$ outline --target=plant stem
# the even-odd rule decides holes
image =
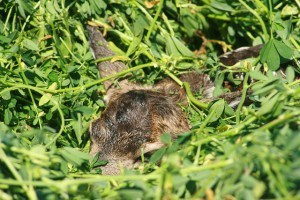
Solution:
[[[268,8],[259,0],[254,0],[254,1],[257,5],[258,8],[263,9],[263,11],[267,13],[268,12]]]
[[[13,6],[11,6],[7,15],[6,20],[4,25],[2,34],[4,34],[4,32],[5,32],[8,25],[8,22],[12,12]]]
[[[206,170],[218,168],[221,168],[229,165],[233,163],[233,160],[224,160],[226,161],[222,161],[212,164],[205,165],[199,166],[194,166],[183,168],[184,169],[180,170],[181,174],[185,176],[190,174],[191,173],[196,172],[200,172]]]
[[[248,85],[249,73],[246,73],[243,84],[243,88],[242,95],[240,102],[236,111],[236,124],[239,124],[240,122],[240,112],[243,105],[245,101],[247,94]]]
[[[173,36],[175,35],[174,31],[166,15],[165,15],[163,12],[162,17],[170,32],[170,35]]]
[[[109,56],[101,58],[100,58],[94,61],[96,63],[105,61],[109,61],[113,59],[115,56]]]
[[[25,185],[23,180],[21,176],[18,172],[5,153],[0,144],[0,160],[2,160],[8,168],[17,181],[18,182],[22,184],[19,184],[27,195],[29,199],[37,199],[36,195],[33,196],[33,195],[29,193],[29,188]],[[31,181],[29,181],[29,184],[26,185],[30,185],[31,185]],[[7,181],[9,180],[5,179],[3,179]],[[5,181],[4,184],[6,184]]]
[[[104,181],[110,181],[114,180],[119,181],[129,180],[134,181],[134,180],[138,181],[143,180],[141,181],[156,180],[162,175],[158,174],[152,173],[151,174],[145,175],[119,175],[115,176],[97,175],[90,175],[93,177],[87,178],[67,179],[60,181],[46,180],[48,181],[28,181],[18,180],[4,179],[0,179],[0,184],[13,185],[19,186],[20,185],[30,185],[42,187],[50,187],[48,186],[60,187],[61,185],[66,186],[71,185],[90,184],[99,182]]]
[[[45,145],[46,148],[50,147],[53,143],[55,143],[58,138],[63,132],[65,125],[64,115],[61,109],[60,108],[58,103],[56,101],[55,106],[59,113],[61,120],[61,126],[59,131],[51,141]]]
[[[18,84],[10,83],[0,79],[0,82],[4,84],[5,85],[17,88],[24,88],[28,89],[37,90],[41,92],[45,92],[49,93],[54,94],[62,93],[70,91],[81,91],[103,82],[120,76],[125,75],[131,72],[147,67],[155,67],[157,66],[156,63],[152,62],[150,63],[148,63],[136,66],[109,76],[105,77],[87,84],[81,86],[69,88],[55,90],[44,88],[38,88],[33,86],[21,84],[20,83]],[[11,90],[11,88],[6,88],[0,92],[0,95],[5,92]]]
[[[80,67],[78,68],[80,68],[84,65],[73,53],[65,42],[61,37],[59,37],[60,41],[61,41],[68,51],[72,56],[80,65]]]
[[[203,109],[207,109],[208,108],[208,104],[202,102],[196,99],[193,95],[190,89],[190,85],[186,82],[183,82],[183,86],[184,86],[188,97],[191,102],[199,107]]]
[[[35,100],[30,89],[28,89],[28,92],[30,96],[33,106],[35,113],[36,111],[36,116],[38,119],[40,129],[41,127],[42,129],[42,124],[41,120],[39,116],[39,114],[36,103],[35,104]],[[27,78],[24,72],[24,68],[25,64],[22,62],[20,56],[18,59],[18,63],[20,68],[21,74],[20,72],[21,76],[21,77],[26,85],[29,85]]]
[[[290,40],[291,42],[295,47],[299,52],[300,50],[300,46],[294,38],[295,37],[290,37]]]
[[[246,4],[243,0],[239,0],[240,3],[250,12],[257,18],[261,26],[263,33],[265,37],[265,40],[268,41],[269,39],[269,37],[265,24],[262,19],[256,11]]]
[[[86,84],[82,86],[72,88],[68,88],[59,90],[56,90],[56,92],[63,92],[77,90],[87,89],[88,88],[103,82],[114,78],[128,74],[130,72],[136,71],[143,68],[157,66],[155,63],[151,62],[149,63],[148,63],[136,66],[122,71],[117,73],[100,79],[88,84]]]
[[[210,110],[209,114],[205,119],[197,131],[198,132],[202,132],[206,126],[210,121],[211,119],[214,115],[217,108],[218,107],[215,107],[211,110]]]
[[[145,40],[148,41],[154,28],[156,22],[160,14],[164,4],[164,0],[160,0],[160,3],[159,3],[157,11],[155,16],[147,33]]]
[[[238,125],[232,129],[229,130],[224,132],[213,134],[210,135],[206,137],[195,142],[192,142],[192,145],[198,145],[207,143],[215,139],[215,138],[220,139],[233,136],[240,134],[240,131],[245,127],[249,125],[254,122],[257,118],[258,117],[253,116],[249,118],[244,122]]]
[[[279,116],[279,117],[272,121],[259,128],[258,130],[262,131],[267,130],[275,126],[287,121],[288,120],[292,118],[299,117],[300,113],[300,111],[296,111],[296,112],[284,114]]]

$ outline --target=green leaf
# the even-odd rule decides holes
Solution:
[[[56,9],[55,8],[53,2],[47,1],[46,4],[46,8],[48,12],[49,13],[55,16],[57,15]]]
[[[150,26],[149,22],[146,17],[147,16],[139,14],[136,16],[138,16],[133,25],[133,31],[134,35],[139,36],[143,36],[143,32],[145,28],[146,29]]]
[[[153,154],[152,155],[150,159],[150,162],[151,164],[155,164],[157,162],[162,158],[166,151],[166,147],[164,147],[158,150]]]
[[[222,94],[223,92],[223,83],[225,76],[224,78],[224,73],[218,73],[215,80],[215,88],[213,92],[213,96],[216,97]]]
[[[3,93],[2,91],[1,96],[4,100],[8,100],[12,98],[11,97],[10,91],[6,91],[6,92]]]
[[[183,62],[178,63],[176,66],[175,65],[176,69],[179,69],[184,70],[185,69],[186,70],[191,68],[196,65],[193,63]]]
[[[213,1],[211,4],[211,6],[217,9],[230,12],[234,12],[235,11],[232,7],[225,3],[222,3],[217,1]]]
[[[167,53],[170,55],[177,56],[181,56],[181,55],[176,46],[174,43],[174,42],[171,36],[167,35],[166,38],[166,43]]]
[[[257,111],[257,115],[260,116],[264,115],[271,112],[272,110],[276,109],[275,105],[277,104],[275,103],[278,103],[279,94],[276,95],[270,99],[266,99],[262,104],[261,108]]]
[[[193,34],[195,30],[198,30],[202,28],[202,26],[201,25],[206,23],[205,18],[201,14],[197,15],[191,13],[190,9],[186,8],[182,8],[180,11],[180,17],[183,25],[186,30],[190,30],[187,33],[190,38]],[[196,21],[195,19],[196,16]]]
[[[172,138],[170,134],[166,133],[164,133],[164,134],[160,136],[160,140],[165,144],[170,144],[172,140]]]
[[[74,148],[69,147],[65,147],[60,150],[60,154],[70,163],[74,164],[75,166],[79,166],[85,162],[86,162],[90,159],[90,155],[81,151],[78,150]]]
[[[11,39],[5,36],[1,35],[0,36],[0,42],[3,43],[10,43],[11,41]]]
[[[126,189],[121,189],[118,191],[120,196],[120,199],[130,200],[131,199],[143,199],[144,195],[144,193],[142,189],[136,188],[130,188]]]
[[[28,39],[24,39],[23,42],[24,47],[30,50],[37,51],[39,51],[39,48],[37,42],[33,42],[33,41]]]
[[[150,46],[152,54],[155,58],[159,58],[159,60],[162,56],[161,55],[161,49],[160,49],[158,44],[154,42],[151,43],[151,48]]]
[[[175,45],[177,49],[183,56],[190,57],[194,57],[194,53],[190,50],[180,41],[175,37],[172,37],[173,42]]]
[[[15,108],[16,106],[17,100],[15,99],[11,99],[11,100],[8,105],[8,108]]]
[[[25,11],[29,13],[31,13],[33,10],[33,6],[31,2],[32,1],[17,0],[16,1],[18,4],[18,8],[20,13],[23,18],[26,18]]]
[[[276,40],[274,40],[274,44],[276,48],[276,49],[280,56],[286,59],[291,59],[291,58],[293,55],[293,50],[285,44],[283,42]]]
[[[13,116],[11,111],[9,110],[11,109],[5,109],[4,112],[4,123],[7,125],[9,125],[12,119],[12,115]]]
[[[41,106],[47,103],[51,100],[52,96],[52,94],[48,93],[45,94],[40,98],[39,103],[38,105]]]
[[[53,82],[57,82],[59,77],[58,78],[58,73],[53,71],[51,71],[48,76],[49,79]]]
[[[225,113],[230,116],[232,116],[236,113],[235,112],[232,107],[230,107],[226,102],[224,109],[224,113]]]
[[[91,162],[91,167],[94,168],[106,165],[108,162],[109,161],[101,160],[99,159],[100,153],[97,153],[93,158]]]
[[[286,74],[286,78],[288,82],[289,83],[293,82],[295,78],[295,71],[293,67],[292,66],[288,66],[286,69],[285,74]]]
[[[52,116],[52,111],[49,111],[46,115],[46,119],[49,120],[51,120],[53,115]]]
[[[90,115],[88,114],[93,114],[94,112],[93,108],[92,108],[85,106],[78,106],[80,107],[76,107],[74,110],[74,111],[81,112],[83,114]]]
[[[223,113],[225,107],[225,103],[224,99],[221,99],[219,100],[212,105],[209,110],[209,114],[211,117],[209,121],[210,122],[214,122],[218,120],[221,116]]]
[[[76,137],[78,144],[81,144],[82,143],[82,139],[81,138],[83,133],[84,133],[82,125],[81,116],[81,115],[79,112],[77,115],[78,120],[72,120],[70,123],[72,127],[75,132]]]
[[[62,81],[62,86],[68,86],[70,83],[71,82],[70,79],[66,79]]]
[[[264,76],[266,75],[263,75],[261,71],[251,71],[249,74],[251,78],[253,78],[255,80],[268,80],[268,77]]]
[[[287,17],[285,16],[297,15],[299,12],[298,8],[294,5],[290,5],[288,4],[282,9],[281,14],[281,15]]]
[[[275,88],[276,88],[276,86],[279,80],[277,79],[270,79],[270,80],[261,84],[257,84],[252,87],[252,88],[254,91],[254,93],[252,94],[259,95],[264,95],[269,92]]]
[[[142,38],[140,37],[134,37],[131,43],[130,44],[130,45],[126,53],[127,58],[129,56],[137,50],[139,45],[140,45],[141,41]]]
[[[267,63],[269,68],[270,69],[274,71],[278,69],[280,66],[280,57],[278,53],[274,44],[274,40],[272,38],[262,49],[260,53],[260,59],[262,63]]]

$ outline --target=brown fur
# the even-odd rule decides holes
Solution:
[[[120,81],[118,87],[114,86],[111,81],[106,81],[104,84],[107,93],[105,99],[108,104],[105,110],[98,119],[93,122],[90,127],[91,147],[90,152],[93,156],[100,152],[100,159],[110,161],[106,166],[102,167],[103,174],[119,174],[121,165],[127,168],[133,168],[136,161],[143,151],[145,153],[153,151],[162,147],[163,145],[160,141],[160,136],[164,133],[169,133],[175,139],[179,134],[189,130],[189,123],[178,103],[185,104],[187,103],[185,90],[169,78],[165,78],[154,86],[141,86],[137,84],[130,83],[126,80]],[[184,74],[179,77],[182,81],[190,83],[192,92],[198,92],[202,90],[203,97],[212,98],[212,93],[214,86],[207,75],[193,72]],[[87,26],[90,37],[90,45],[94,53],[96,59],[114,55],[112,51],[108,48],[107,43],[100,32],[95,27]],[[106,61],[98,63],[98,67],[101,77],[109,76],[126,68],[124,64],[120,62],[115,62]],[[241,93],[233,95],[239,97]],[[229,98],[234,97],[229,94]]]

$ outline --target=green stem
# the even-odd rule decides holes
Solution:
[[[296,80],[293,82],[288,84],[288,86],[292,87],[293,86],[299,84],[300,84],[300,79],[297,80]]]
[[[22,184],[19,184],[22,188],[29,198],[30,199],[36,199],[38,198],[34,198],[29,192],[29,189],[24,182],[21,176],[18,172],[5,153],[0,144],[0,160],[2,160],[10,171],[17,181],[18,182]],[[6,180],[10,180],[8,179],[3,179]],[[2,184],[6,184],[5,182]],[[27,184],[30,185],[32,184]],[[15,181],[14,179],[13,181]]]
[[[271,38],[272,40],[274,36],[273,35],[273,13],[272,4],[273,6],[272,0],[268,0],[269,8],[269,17],[271,28],[270,35],[271,33]]]
[[[147,33],[145,40],[148,41],[154,28],[156,22],[160,14],[164,4],[164,0],[160,0],[160,2],[155,16]]]
[[[100,58],[94,61],[96,63],[105,61],[109,61],[113,59],[115,56],[109,56],[101,58]]]
[[[252,22],[258,22],[256,21],[258,20],[249,18],[241,17],[232,17],[222,16],[214,14],[208,14],[207,17],[213,19],[224,21],[230,22],[231,21],[237,21]]]
[[[300,1],[299,0],[295,0],[296,3],[299,9],[300,9]]]
[[[41,1],[38,1],[34,7],[33,8],[33,12],[26,18],[25,22],[22,27],[21,32],[23,35],[24,31],[24,30],[27,24],[28,23],[31,16],[40,5]]]
[[[144,6],[140,5],[137,1],[132,1],[134,4],[136,6],[143,12],[148,19],[152,22],[153,20],[152,16],[148,13]]]
[[[121,76],[128,74],[130,72],[136,71],[143,68],[156,66],[156,64],[152,62],[150,63],[148,63],[136,66],[132,68],[127,69],[117,73],[100,79],[88,84],[85,84],[85,85],[73,88],[69,88],[58,90],[55,91],[57,92],[64,92],[68,91],[79,90],[86,89],[95,85],[97,85],[105,81]]]
[[[300,113],[298,110],[297,112],[284,114],[279,116],[279,117],[272,121],[259,128],[258,130],[262,131],[267,130],[268,130],[273,127],[287,121],[288,120],[292,118],[298,117],[300,114]]]
[[[162,17],[170,32],[170,35],[173,36],[175,35],[174,31],[166,15],[165,15],[163,12]]]
[[[64,115],[57,102],[56,103],[56,109],[58,110],[61,120],[61,127],[59,131],[51,141],[45,145],[46,148],[50,147],[53,143],[55,143],[58,138],[59,137],[60,137],[63,132],[63,130],[65,126],[65,124]]]
[[[28,89],[28,92],[30,96],[34,109],[35,113],[36,111],[36,116],[38,119],[40,129],[41,127],[42,129],[42,124],[41,120],[39,116],[39,114],[36,103],[35,104],[35,100],[30,89]],[[22,61],[21,63],[21,58],[18,58],[18,63],[21,70],[20,69],[21,73],[21,77],[26,85],[29,85],[27,78],[24,72],[24,67],[25,65]]]
[[[10,7],[12,8],[10,8],[8,13],[6,19],[3,29],[3,33],[2,31],[3,35],[6,30],[8,23],[10,17],[12,12],[13,6]]]
[[[180,86],[183,86],[183,82],[172,73],[168,70],[163,67],[160,68],[171,78]]]
[[[198,144],[197,149],[194,162],[193,163],[194,166],[197,166],[199,162],[199,160],[201,153],[201,145],[199,145]]]
[[[239,124],[240,122],[240,112],[243,105],[245,101],[247,94],[248,85],[249,73],[246,73],[243,84],[243,88],[242,95],[240,102],[236,111],[236,124]]]
[[[238,125],[234,128],[224,132],[213,134],[212,134],[207,137],[195,142],[192,142],[192,145],[198,145],[207,143],[217,138],[218,139],[229,137],[233,136],[238,135],[240,134],[242,129],[254,122],[257,118],[258,117],[253,116],[249,118],[244,122]]]
[[[125,30],[126,35],[130,35],[130,37],[133,37],[134,35],[131,30],[125,22],[123,18],[119,16],[121,15],[118,13],[117,14],[117,20],[120,21]]]
[[[290,39],[291,43],[295,46],[298,51],[300,51],[300,46],[294,38],[295,37],[290,37]]]
[[[206,126],[210,121],[213,116],[215,115],[215,110],[216,112],[217,107],[216,107],[212,109],[209,114],[205,119],[199,128],[198,130],[197,128],[197,132],[202,132]]]
[[[222,161],[212,164],[205,165],[199,166],[194,166],[183,168],[181,171],[180,169],[181,174],[185,176],[190,174],[194,172],[199,172],[212,169],[225,167],[233,163],[233,160],[224,160],[226,161]]]
[[[158,179],[156,194],[155,198],[156,200],[160,200],[163,199],[164,184],[165,180],[165,174],[166,176],[165,169],[166,171],[165,167],[162,167],[160,170],[160,177]]]
[[[208,108],[208,104],[202,102],[196,99],[193,95],[190,89],[190,85],[186,82],[183,82],[183,86],[184,86],[188,97],[191,102],[199,107],[203,109],[207,109]]]
[[[99,175],[90,175],[90,178],[86,178],[68,179],[60,181],[54,181],[50,180],[46,181],[28,181],[18,180],[4,179],[0,179],[0,184],[13,185],[18,186],[27,185],[31,185],[41,187],[50,187],[48,186],[57,187],[72,185],[89,184],[100,182],[103,181],[110,181],[114,180],[119,181],[123,181],[127,180],[132,181],[141,181],[139,180],[145,181],[152,180],[156,180],[162,175],[158,174],[152,173],[151,174],[145,175],[119,175],[115,176]]]
[[[262,19],[256,11],[254,10],[249,6],[242,0],[239,0],[240,3],[250,12],[257,18],[261,26],[263,33],[265,37],[266,42],[267,41],[269,40],[269,36],[265,25]]]
[[[160,68],[171,78],[175,81],[178,85],[183,86],[185,87],[186,93],[190,101],[197,106],[203,109],[207,109],[208,108],[208,104],[202,102],[196,99],[193,95],[191,91],[189,83],[185,82],[183,82],[172,73],[168,70],[162,67]]]
[[[61,37],[59,37],[60,41],[61,41],[68,51],[72,56],[80,65],[79,69],[80,68],[82,68],[80,67],[84,65],[73,53],[65,42]]]
[[[259,0],[254,0],[254,1],[257,5],[257,7],[261,9],[266,13],[268,12],[268,8]]]
[[[143,68],[150,67],[154,67],[158,66],[154,63],[152,62],[150,63],[148,63],[136,66],[109,76],[105,77],[82,86],[75,87],[62,89],[54,90],[49,89],[45,88],[37,88],[33,86],[20,84],[9,83],[5,81],[0,79],[0,82],[4,84],[5,85],[12,87],[23,88],[29,89],[36,90],[53,94],[62,93],[70,91],[81,91],[91,87],[95,85],[97,85],[105,81],[121,76],[128,74],[130,72],[136,71]],[[0,92],[0,95],[6,91],[11,89],[9,88],[6,89]]]

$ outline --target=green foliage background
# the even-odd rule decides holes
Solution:
[[[0,199],[163,199],[257,199],[261,198],[300,199],[300,181],[300,108],[299,68],[300,34],[300,0],[237,0],[233,1],[219,0],[204,0],[200,1],[172,0],[147,2],[140,0],[71,1],[67,0],[8,0],[0,2],[0,195]],[[132,71],[132,80],[150,84],[168,75],[180,84],[177,75],[188,70],[197,70],[210,74],[216,85],[215,96],[227,90],[223,86],[224,79],[235,85],[244,84],[243,95],[244,100],[249,87],[252,91],[253,103],[248,106],[239,105],[237,109],[232,111],[222,99],[211,103],[207,109],[199,109],[199,102],[191,97],[190,106],[183,108],[191,120],[192,130],[173,142],[167,134],[161,137],[166,146],[148,158],[142,157],[142,163],[138,170],[125,171],[119,176],[103,176],[93,166],[101,164],[88,156],[89,144],[87,130],[91,121],[99,116],[104,107],[101,81],[90,51],[85,27],[88,22],[103,27],[111,47],[118,54],[112,59],[123,60],[130,69],[114,76],[119,77]],[[217,57],[223,50],[266,43],[259,59],[249,59],[232,67],[222,66]],[[283,65],[285,74],[280,73],[276,76],[271,70],[276,70]],[[205,54],[196,54],[205,40]],[[234,74],[244,72],[245,81],[238,78]],[[249,85],[250,78],[256,81]]]

